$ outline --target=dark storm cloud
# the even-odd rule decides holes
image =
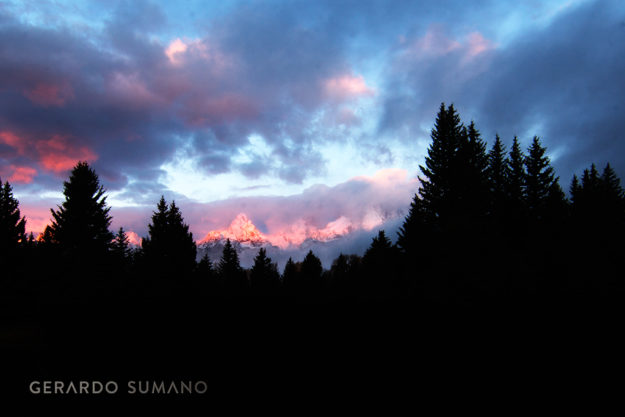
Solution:
[[[197,161],[197,168],[208,174],[237,170],[251,177],[273,172],[288,182],[301,182],[308,173],[319,169],[324,162],[313,147],[315,113],[325,107],[328,96],[340,87],[328,92],[327,81],[337,77],[355,77],[342,54],[342,44],[324,22],[309,27],[301,26],[306,17],[289,5],[269,8],[261,5],[245,5],[220,22],[214,23],[202,38],[159,42],[153,35],[167,26],[167,19],[161,10],[149,3],[121,2],[104,21],[104,30],[84,36],[66,27],[45,28],[28,25],[5,15],[0,28],[0,130],[18,138],[21,148],[3,139],[2,157],[10,162],[20,158],[38,172],[38,182],[45,176],[65,174],[75,160],[86,159],[93,163],[113,190],[125,186],[130,176],[169,161],[181,150]],[[261,134],[272,151],[272,155],[239,164],[232,161],[252,133]],[[47,153],[39,144],[53,139],[57,151],[66,153],[65,162],[52,167],[41,164]]]
[[[473,36],[455,37],[446,26],[432,26],[425,35],[410,39],[396,49],[392,76],[389,80],[384,113],[379,126],[380,132],[391,132],[411,140],[419,136],[427,140],[433,117],[441,102],[454,103],[465,121],[474,120],[486,138],[491,142],[497,131],[507,143],[517,134],[526,145],[532,135],[538,135],[551,152],[563,185],[567,186],[572,174],[595,162],[603,166],[609,159],[622,176],[625,172],[625,141],[620,133],[625,130],[625,77],[625,13],[617,2],[590,2],[564,11],[547,26],[538,30],[524,32],[509,44],[501,46],[474,31]]]
[[[270,175],[295,184],[324,171],[326,161],[318,146],[326,142],[353,140],[362,148],[362,157],[377,164],[391,164],[397,155],[389,138],[409,143],[427,136],[440,101],[456,104],[465,120],[474,119],[486,138],[491,139],[497,130],[508,143],[513,135],[540,135],[557,158],[555,163],[563,177],[593,161],[603,164],[609,158],[623,175],[623,142],[616,132],[623,130],[625,19],[617,2],[599,2],[570,7],[543,27],[530,21],[549,9],[548,3],[522,5],[513,9],[499,2],[455,2],[431,3],[374,1],[236,2],[216,19],[188,23],[202,30],[192,37],[172,35],[172,26],[181,27],[168,5],[145,2],[116,2],[105,8],[105,16],[94,27],[65,23],[60,18],[51,26],[35,26],[16,16],[16,7],[0,7],[0,159],[3,176],[41,185],[58,181],[78,158],[92,161],[110,190],[129,189],[153,197],[163,173],[157,168],[178,158],[194,161],[194,168],[208,175],[237,171],[252,179]],[[366,131],[363,121],[348,105],[365,96],[383,108],[376,132]],[[513,15],[529,21],[503,43],[499,43],[498,30]],[[378,85],[361,77],[366,67],[377,66]],[[253,134],[261,134],[266,149],[260,152],[248,138]]]

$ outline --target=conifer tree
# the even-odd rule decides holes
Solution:
[[[214,272],[213,268],[213,264],[206,252],[202,257],[198,263],[197,268],[198,275],[203,279],[212,278]]]
[[[57,210],[50,209],[53,217],[50,230],[53,241],[59,244],[66,253],[77,253],[97,255],[107,252],[111,245],[113,234],[108,230],[111,222],[110,209],[106,203],[105,191],[95,171],[85,162],[79,162],[73,169],[70,175],[69,181],[64,182],[64,190],[65,200]]]
[[[577,175],[574,175],[572,179],[571,184],[569,190],[570,196],[571,194],[571,201],[574,206],[576,205],[574,204],[579,203],[579,201],[580,195],[582,191],[581,188]]]
[[[508,204],[507,191],[507,173],[506,150],[498,134],[496,135],[494,144],[488,154],[488,165],[487,174],[489,186],[490,198],[490,214],[498,218],[502,218],[505,214],[505,211]]]
[[[373,237],[371,244],[365,253],[362,259],[364,269],[365,277],[364,283],[366,287],[365,291],[376,293],[384,293],[396,283],[398,268],[397,262],[398,258],[396,248],[387,237],[384,230],[380,230],[377,236]]]
[[[290,256],[285,265],[282,276],[282,282],[283,286],[287,289],[292,289],[295,287],[298,280],[298,269],[296,264]]]
[[[525,160],[526,174],[526,201],[528,209],[532,217],[537,220],[542,220],[546,213],[550,192],[552,198],[557,198],[558,193],[554,183],[557,183],[553,169],[550,164],[550,159],[545,155],[546,149],[540,143],[539,138],[535,136],[531,145],[528,150],[528,154]]]
[[[421,248],[421,244],[429,235],[433,221],[425,207],[423,201],[416,193],[411,203],[408,214],[398,232],[397,246],[405,253],[410,254],[415,254],[419,252]]]
[[[247,286],[247,280],[243,270],[240,265],[238,254],[236,250],[228,238],[223,248],[222,256],[219,263],[218,270],[220,277],[225,288],[230,291],[243,291]]]
[[[277,287],[278,279],[278,274],[276,266],[266,254],[266,250],[264,248],[260,248],[257,256],[255,257],[254,264],[251,271],[250,277],[252,289],[261,293],[273,290]]]
[[[458,198],[458,180],[457,153],[465,132],[459,117],[452,104],[446,109],[443,102],[436,117],[435,125],[431,132],[432,141],[428,150],[428,154],[425,159],[425,166],[419,166],[424,178],[420,178],[421,186],[419,193],[423,201],[423,207],[433,219],[444,224],[448,222],[457,208]]]
[[[614,221],[622,222],[625,209],[625,193],[620,184],[620,180],[608,162],[603,171],[601,177],[601,187],[603,196],[602,201],[605,207],[606,215]]]
[[[12,188],[8,181],[3,184],[0,179],[0,257],[7,257],[11,256],[21,243],[26,243],[25,225],[26,223],[25,217],[21,216],[19,208],[19,201],[13,195]]]
[[[190,274],[196,267],[195,261],[197,249],[188,225],[184,223],[181,212],[174,201],[169,206],[162,195],[157,205],[157,209],[152,216],[152,222],[148,225],[149,237],[142,239],[142,247],[145,259],[149,267],[159,274],[167,275]]]
[[[458,170],[456,177],[451,179],[454,185],[452,188],[457,195],[457,199],[459,204],[456,208],[456,214],[460,219],[462,225],[478,225],[488,212],[489,204],[488,159],[486,152],[486,146],[473,121],[460,137],[455,164]]]
[[[375,269],[381,266],[384,267],[387,262],[392,262],[394,254],[394,249],[392,243],[385,234],[384,230],[380,230],[377,236],[372,238],[372,243],[366,251],[363,257],[363,265],[367,268]]]
[[[111,247],[111,251],[114,256],[119,260],[124,261],[128,260],[130,253],[129,239],[123,228],[124,227],[120,227],[112,243]]]
[[[301,265],[300,277],[303,288],[307,295],[315,296],[322,288],[322,275],[323,269],[321,261],[310,249]]]
[[[510,203],[516,213],[513,217],[517,217],[524,210],[525,202],[525,184],[526,180],[525,161],[525,156],[521,149],[520,144],[516,136],[514,136],[513,143],[507,161],[507,192]]]

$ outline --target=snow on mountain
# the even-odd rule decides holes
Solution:
[[[240,213],[231,223],[227,229],[210,231],[202,240],[198,242],[198,245],[209,245],[221,241],[225,241],[227,239],[252,246],[260,246],[266,243],[266,240],[264,236],[244,213]]]
[[[292,234],[263,234],[244,213],[239,213],[227,228],[208,232],[206,236],[198,242],[198,259],[207,254],[213,263],[218,263],[221,257],[226,240],[229,239],[239,255],[241,265],[246,268],[251,267],[260,247],[265,248],[269,257],[276,263],[281,271],[290,256],[295,261],[301,261],[310,249],[322,260],[324,267],[329,268],[333,260],[341,253],[362,255],[371,242],[372,237],[376,235],[378,230],[385,230],[391,240],[395,241],[397,231],[403,220],[403,213],[377,215],[371,221],[371,227],[355,227],[350,220],[343,216],[327,224],[324,228],[316,229],[307,225],[294,226],[296,233]]]

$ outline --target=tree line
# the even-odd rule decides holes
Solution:
[[[51,223],[37,240],[25,232],[26,219],[20,214],[19,204],[8,181],[0,188],[0,268],[3,272],[2,292],[75,293],[169,294],[180,290],[205,295],[250,295],[309,297],[415,297],[438,302],[473,302],[477,300],[547,298],[590,296],[615,297],[624,290],[622,275],[625,223],[625,193],[615,172],[608,163],[600,172],[594,164],[572,178],[567,199],[539,137],[534,137],[525,153],[515,136],[509,150],[498,135],[489,150],[474,122],[465,125],[452,105],[441,104],[431,135],[431,141],[420,176],[420,183],[394,245],[382,230],[378,231],[363,256],[340,254],[326,271],[312,250],[300,262],[289,259],[282,272],[261,247],[250,270],[242,268],[232,242],[226,241],[220,262],[213,262],[206,256],[197,261],[197,246],[177,204],[160,197],[140,248],[132,248],[123,227],[114,234],[104,188],[94,170],[85,162],[77,163],[63,187],[65,201],[51,212]]]

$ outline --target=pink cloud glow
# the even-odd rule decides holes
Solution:
[[[0,143],[7,145],[15,149],[19,155],[23,155],[26,151],[28,143],[22,138],[18,136],[14,133],[9,131],[2,131],[0,134]]]
[[[66,83],[61,85],[40,83],[33,88],[24,91],[24,95],[33,102],[39,105],[48,107],[49,106],[63,106],[68,101],[74,98],[74,93],[72,87]]]
[[[471,32],[460,40],[453,39],[447,36],[441,26],[437,25],[433,25],[428,30],[423,37],[417,39],[411,43],[406,41],[404,37],[400,37],[400,43],[409,45],[405,51],[408,56],[416,59],[425,58],[439,57],[453,53],[459,53],[462,58],[462,62],[465,63],[483,53],[495,48],[493,42],[484,37],[480,32]]]
[[[19,166],[11,165],[9,168],[10,171],[12,171],[8,179],[9,182],[14,183],[21,183],[25,184],[33,182],[33,178],[37,175],[37,170],[31,167],[25,166]]]
[[[131,245],[139,247],[141,246],[141,238],[136,232],[132,231],[127,231],[126,234]]]
[[[192,207],[185,217],[196,230],[203,229],[209,231],[200,234],[203,238],[198,242],[205,242],[220,238],[228,238],[246,241],[265,240],[283,249],[298,246],[308,239],[327,241],[361,230],[372,231],[390,219],[404,215],[412,197],[417,188],[417,180],[408,177],[407,171],[398,169],[388,169],[377,172],[374,176],[357,177],[335,187],[317,186],[311,187],[302,194],[288,197],[252,197],[229,200]],[[264,232],[259,230],[261,224]],[[238,214],[233,221],[234,213]]]
[[[93,161],[97,159],[97,155],[86,146],[72,146],[66,137],[59,135],[55,135],[48,140],[36,142],[35,146],[40,156],[40,163],[46,169],[55,172],[62,172],[72,168],[78,161]]]
[[[371,96],[375,94],[374,90],[366,84],[364,77],[361,75],[354,75],[349,74],[324,80],[324,87],[325,91],[328,96],[342,100],[366,96]]]

